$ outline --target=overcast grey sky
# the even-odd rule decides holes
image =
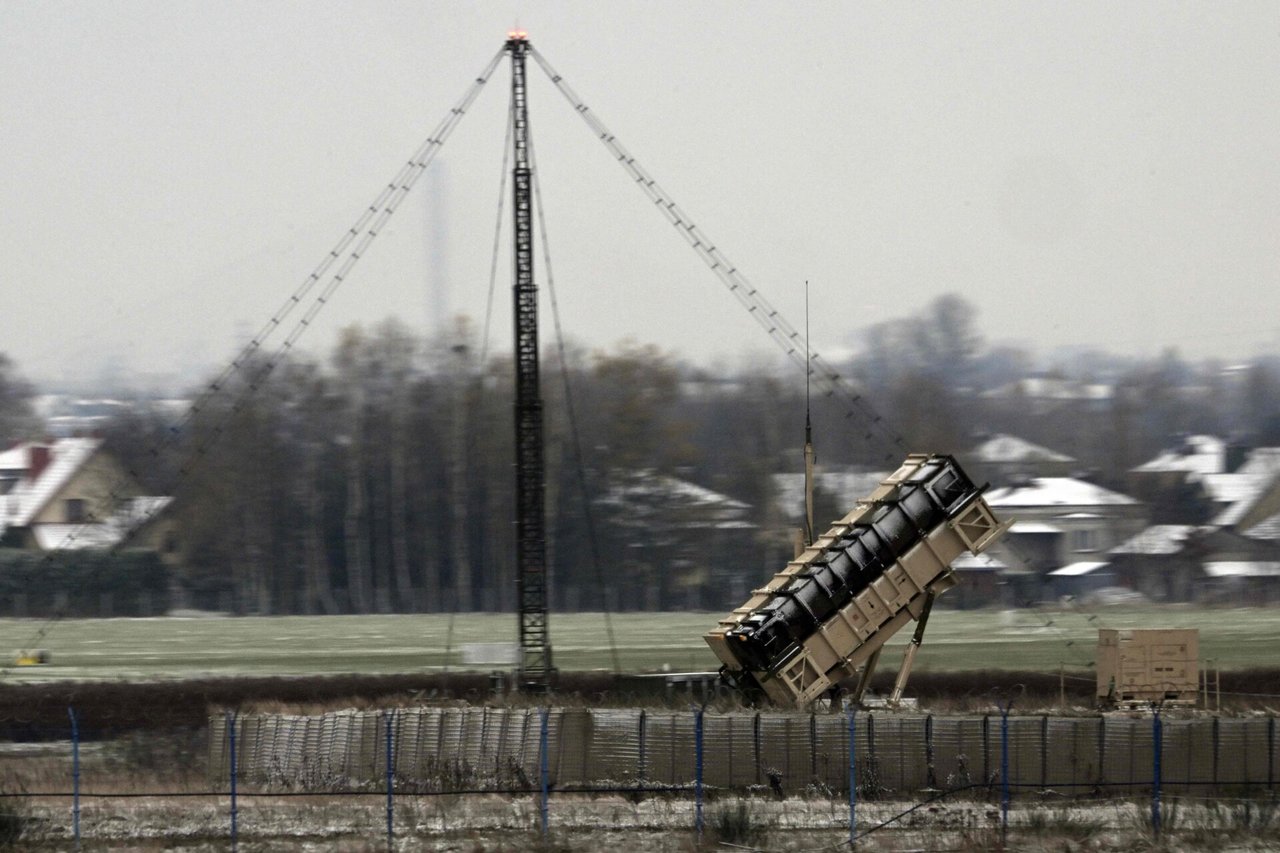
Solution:
[[[811,281],[813,346],[828,355],[857,346],[858,328],[916,310],[935,295],[955,290],[979,306],[984,335],[1044,349],[1070,344],[1149,354],[1174,344],[1186,354],[1240,357],[1280,344],[1280,3],[897,3],[423,2],[0,2],[0,275],[0,347],[36,380],[205,369],[223,363],[309,273],[455,102],[516,24],[724,251],[796,325],[803,325],[803,280]],[[531,62],[531,108],[559,300],[568,334],[597,347],[631,336],[706,362],[732,363],[772,345],[638,190]],[[450,311],[482,316],[489,271],[510,77],[505,62],[433,166],[303,344],[327,352],[335,327],[397,315],[417,329],[429,329],[446,293]],[[504,246],[493,347],[509,348],[509,251]]]

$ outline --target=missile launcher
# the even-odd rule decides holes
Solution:
[[[776,704],[803,707],[855,674],[860,674],[858,697],[865,687],[885,641],[914,619],[919,624],[894,690],[894,701],[899,700],[935,596],[957,583],[949,564],[966,550],[978,555],[1005,534],[1009,524],[1001,524],[953,456],[914,453],[870,494],[704,637],[723,665],[721,675],[747,693],[762,691]]]

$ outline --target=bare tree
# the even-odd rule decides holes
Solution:
[[[34,387],[20,376],[12,360],[5,353],[0,353],[0,447],[6,447],[13,443],[24,439],[36,437],[42,428],[32,406]]]

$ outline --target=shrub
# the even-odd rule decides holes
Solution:
[[[16,795],[11,791],[0,791],[0,848],[15,848],[26,833],[31,822],[31,818],[27,808],[25,799],[20,795]]]
[[[89,550],[71,550],[41,554],[5,548],[0,550],[0,601],[26,601],[26,616],[47,616],[55,614],[74,616],[146,616],[164,612],[168,607],[169,571],[155,552],[144,550],[99,551]],[[101,613],[105,597],[110,599],[111,613]]]
[[[717,843],[744,846],[755,846],[769,830],[768,824],[758,819],[752,809],[749,800],[740,799],[734,803],[718,807],[711,814],[710,825]]]

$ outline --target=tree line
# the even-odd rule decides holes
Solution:
[[[466,321],[428,340],[390,319],[371,328],[347,328],[327,357],[249,362],[176,433],[161,414],[139,404],[107,425],[106,442],[151,494],[173,494],[181,557],[177,585],[188,605],[248,614],[510,610],[515,606],[511,366],[508,357],[491,357]],[[804,376],[788,364],[752,365],[725,375],[698,368],[652,346],[627,341],[602,352],[571,345],[543,360],[550,588],[553,609],[727,609],[787,560],[799,507],[779,507],[775,474],[800,472],[805,410]],[[988,345],[976,331],[975,310],[962,298],[948,294],[910,316],[872,327],[862,334],[863,349],[842,368],[865,399],[907,449],[962,453],[986,433],[1007,432],[1075,456],[1087,477],[1123,489],[1123,474],[1185,433],[1208,432],[1258,444],[1280,444],[1280,376],[1275,359],[1260,359],[1234,372],[1215,362],[1188,363],[1171,350],[1152,360],[1080,353],[1057,367],[1037,368],[1038,354]],[[874,438],[839,399],[816,395],[812,411],[821,464],[883,470],[895,449]],[[34,388],[0,355],[0,441],[41,434],[31,406]],[[1111,389],[1104,403],[1072,402],[1046,407],[1018,395],[1017,382],[1031,376]],[[825,521],[849,509],[820,494],[819,517]]]

